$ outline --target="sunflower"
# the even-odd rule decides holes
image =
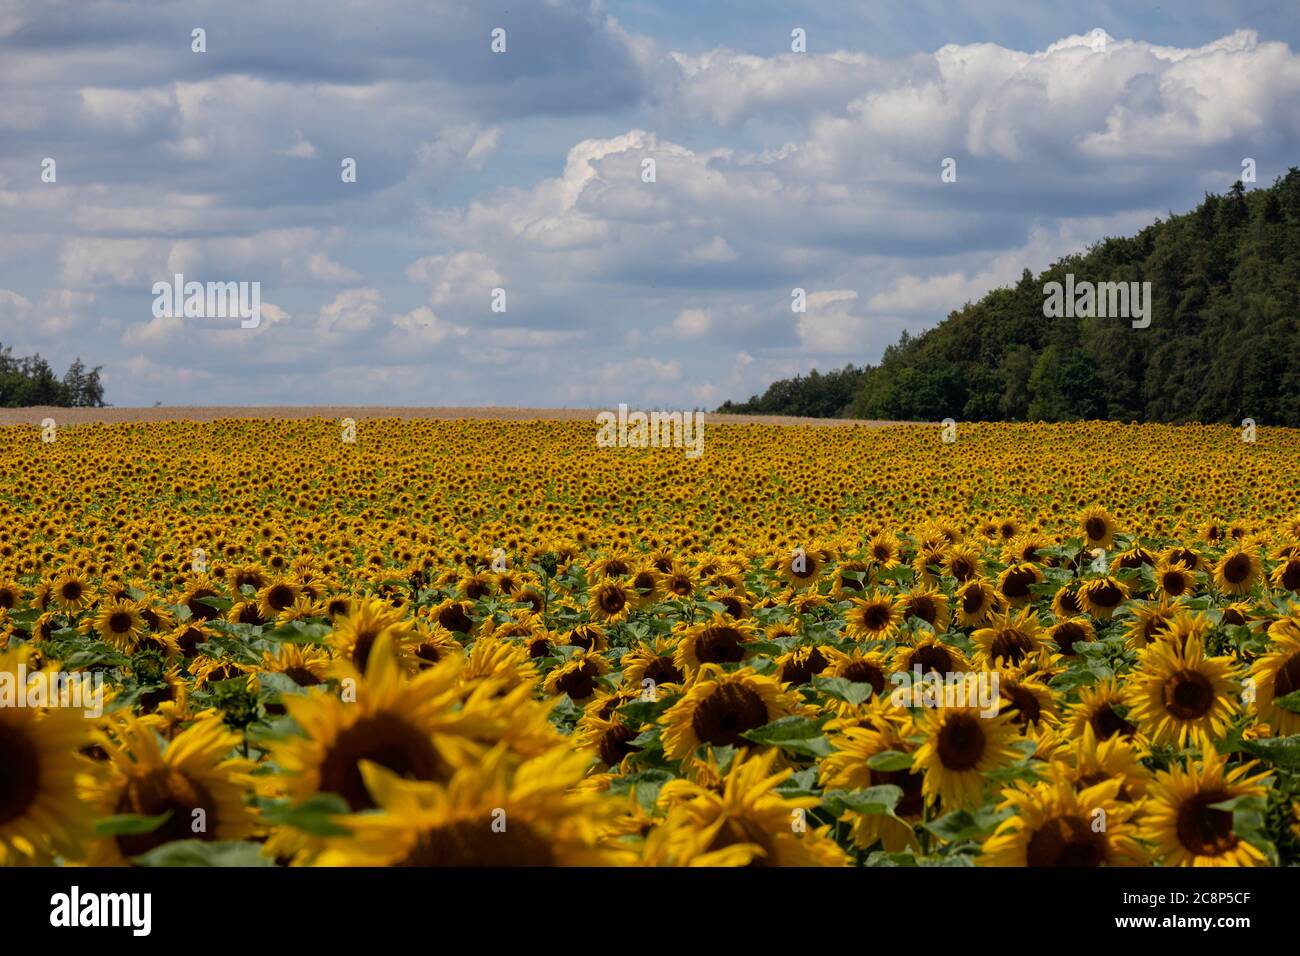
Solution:
[[[904,618],[915,618],[927,624],[937,633],[943,633],[948,630],[951,621],[947,596],[933,586],[922,585],[914,588],[904,594],[902,610]]]
[[[1014,614],[1009,610],[991,619],[986,627],[974,631],[971,637],[978,648],[976,661],[987,670],[1002,664],[1017,665],[1044,647],[1041,624],[1032,608],[1026,608]]]
[[[75,779],[83,764],[77,752],[88,743],[93,726],[80,709],[60,707],[40,708],[0,705],[0,866],[50,862],[53,853],[72,858],[80,855],[80,840],[87,834],[88,817],[76,796]],[[0,653],[0,681],[17,683],[20,664],[33,669],[32,655],[25,649]]]
[[[652,645],[638,644],[625,652],[620,662],[626,687],[634,689],[639,693],[652,690],[651,698],[656,699],[665,686],[675,687],[684,681],[685,675],[674,661],[672,651],[675,645],[671,640],[657,637]]]
[[[1079,600],[1084,610],[1093,617],[1099,619],[1109,619],[1120,605],[1129,598],[1130,592],[1128,586],[1118,578],[1109,575],[1085,581],[1078,590]]]
[[[1034,674],[1026,674],[1019,670],[1005,669],[998,672],[999,678],[997,688],[1004,703],[999,712],[1012,717],[1020,727],[1028,730],[1039,728],[1055,727],[1059,723],[1056,700],[1049,686],[1043,682],[1044,677]]]
[[[1068,778],[1058,775],[1046,782],[1024,783],[1005,789],[998,810],[1011,813],[984,843],[977,861],[980,866],[1061,867],[1133,866],[1146,864],[1147,855],[1137,838],[1138,831],[1133,822],[1134,808],[1118,798],[1119,780],[1106,780],[1077,791]]]
[[[1173,621],[1179,612],[1176,606],[1170,604],[1163,600],[1151,603],[1133,602],[1125,610],[1128,620],[1125,632],[1126,645],[1133,649],[1140,649],[1155,640],[1166,635]]]
[[[780,718],[800,712],[803,708],[796,695],[783,689],[778,681],[747,668],[728,673],[716,664],[704,664],[683,696],[660,717],[665,755],[673,761],[689,757],[700,745],[725,746],[744,746],[743,734]]]
[[[1075,656],[1075,644],[1095,642],[1095,631],[1091,621],[1084,617],[1068,617],[1052,625],[1048,631],[1048,639],[1058,647],[1061,654],[1068,656]]]
[[[1015,726],[1010,715],[1000,714],[991,718],[983,718],[979,709],[971,707],[943,707],[923,711],[917,727],[925,737],[913,760],[913,769],[924,773],[923,793],[927,804],[939,802],[945,810],[979,806],[982,800],[986,773],[1007,765],[1019,756],[1011,745],[1015,738]]]
[[[958,589],[955,596],[955,605],[958,624],[964,627],[979,626],[1004,609],[1006,603],[993,584],[982,578],[973,578]]]
[[[889,685],[890,664],[887,656],[883,652],[856,647],[848,654],[830,648],[823,651],[829,660],[829,667],[821,672],[822,676],[843,678],[854,683],[861,683],[870,685],[872,689],[872,696],[877,699],[886,696],[885,692]],[[844,702],[845,707],[852,706]]]
[[[756,850],[751,866],[843,866],[847,862],[844,853],[829,835],[830,826],[812,827],[808,818],[809,812],[820,804],[819,797],[786,797],[776,792],[778,787],[794,773],[790,767],[773,773],[773,764],[780,752],[774,749],[754,756],[742,748],[735,756],[722,782],[720,793],[685,780],[668,781],[660,791],[659,802],[665,809],[682,808],[689,813],[698,828],[716,831],[708,849],[714,852],[735,845],[752,845]]]
[[[776,658],[777,672],[782,683],[797,687],[811,682],[814,677],[820,675],[830,666],[833,649],[827,646],[809,645],[802,645]]]
[[[1262,575],[1262,565],[1257,553],[1240,548],[1234,548],[1223,555],[1214,568],[1213,575],[1216,586],[1224,593],[1239,596],[1249,593]]]
[[[865,561],[852,559],[840,562],[836,568],[831,594],[837,600],[844,600],[862,592],[870,578],[870,565]]]
[[[979,576],[981,561],[981,553],[978,549],[968,546],[954,546],[948,550],[944,558],[942,568],[944,573],[956,579],[959,584],[963,584]]]
[[[591,699],[598,689],[597,678],[610,671],[610,665],[600,653],[580,650],[564,663],[552,669],[547,675],[542,686],[548,695],[555,696],[566,694],[576,703],[581,704]]]
[[[933,672],[942,675],[969,671],[973,668],[959,647],[944,643],[935,637],[925,636],[914,644],[899,646],[896,651],[895,663],[898,670],[909,673],[913,672],[915,667],[920,666],[923,674]]]
[[[741,662],[748,655],[747,645],[753,643],[756,636],[753,625],[748,621],[735,621],[724,615],[715,613],[708,621],[691,626],[678,625],[680,637],[674,655],[674,663],[681,672],[688,675],[696,673],[703,664],[732,664]]]
[[[601,844],[602,834],[621,810],[621,802],[600,792],[578,788],[591,759],[590,752],[560,747],[519,763],[505,746],[497,746],[473,764],[459,768],[445,781],[434,782],[408,779],[369,759],[359,762],[360,779],[376,811],[334,818],[351,835],[331,838],[316,862],[328,866],[464,867],[473,866],[583,866],[628,864],[635,859],[631,851]]]
[[[1111,678],[1080,689],[1078,703],[1071,708],[1065,730],[1067,737],[1074,738],[1081,736],[1085,727],[1090,726],[1100,740],[1107,740],[1116,735],[1132,740],[1138,733],[1138,726],[1127,718],[1136,701],[1130,687]]]
[[[1270,577],[1271,582],[1275,587],[1295,593],[1300,593],[1300,555],[1291,554],[1275,567]]]
[[[846,634],[856,640],[884,640],[896,634],[903,619],[902,601],[898,596],[872,590],[865,598],[852,598],[852,605],[844,616]]]
[[[661,600],[664,593],[662,585],[662,575],[652,567],[644,566],[635,571],[629,582],[635,605],[639,607],[651,606]]]
[[[257,607],[264,620],[274,620],[284,611],[294,606],[301,592],[301,585],[292,579],[280,578],[268,584],[257,592]]]
[[[1188,762],[1158,773],[1151,787],[1142,832],[1143,838],[1152,845],[1164,865],[1185,866],[1266,866],[1269,862],[1263,851],[1240,837],[1234,830],[1234,813],[1219,806],[1240,797],[1265,798],[1265,773],[1251,775],[1252,765],[1241,765],[1231,771],[1226,771],[1226,757],[1208,753],[1200,763]]]
[[[685,806],[672,807],[660,820],[653,820],[645,833],[638,865],[648,867],[747,867],[759,857],[760,847],[754,843],[733,843],[724,845],[718,849],[710,849],[727,823],[726,817],[719,817],[712,826],[702,828],[697,824],[695,815]]]
[[[404,671],[410,673],[419,666],[409,645],[415,626],[404,618],[404,613],[378,598],[368,597],[355,600],[347,613],[336,618],[328,639],[331,650],[338,662],[346,662],[364,674],[368,666],[368,660],[379,638],[386,635],[392,638],[392,646]]]
[[[1153,742],[1172,744],[1183,747],[1193,740],[1208,748],[1212,740],[1223,735],[1231,718],[1237,711],[1237,667],[1229,657],[1206,658],[1200,639],[1190,637],[1185,644],[1169,641],[1158,641],[1141,651],[1139,666],[1132,677],[1136,702],[1131,713],[1132,718]]]
[[[94,629],[104,641],[122,652],[129,652],[134,649],[145,629],[145,622],[135,601],[115,599],[102,604],[92,622]]]
[[[1053,598],[1051,608],[1054,615],[1058,618],[1066,618],[1078,616],[1083,614],[1083,607],[1078,596],[1078,582],[1072,582],[1058,589]]]
[[[1081,735],[1073,738],[1069,744],[1056,753],[1055,758],[1076,787],[1085,788],[1113,779],[1121,783],[1116,795],[1121,800],[1138,803],[1145,796],[1151,777],[1150,771],[1141,763],[1141,749],[1117,733],[1106,740],[1100,740],[1092,726],[1085,724]]]
[[[1088,508],[1079,515],[1079,527],[1082,535],[1085,551],[1096,548],[1109,549],[1113,542],[1117,529],[1117,522],[1107,511],[1096,505]]]
[[[920,850],[911,824],[921,819],[924,809],[923,774],[907,766],[890,770],[872,769],[867,762],[886,751],[911,755],[912,746],[906,739],[912,728],[910,719],[898,724],[884,720],[872,727],[847,727],[829,738],[833,752],[824,758],[818,768],[819,783],[825,789],[861,790],[873,786],[893,785],[902,789],[902,795],[891,816],[846,811],[843,818],[850,821],[853,841],[858,848],[867,849],[879,841],[887,852],[901,852],[909,848]]]
[[[626,620],[632,609],[637,596],[628,587],[616,580],[606,578],[591,588],[589,592],[588,610],[592,617],[599,621],[612,624]]]
[[[1181,565],[1171,564],[1160,564],[1154,572],[1157,591],[1167,598],[1177,598],[1191,595],[1195,593],[1197,581],[1193,573]]]
[[[167,742],[139,721],[127,715],[110,725],[110,732],[98,734],[98,743],[109,759],[79,778],[80,795],[102,817],[126,814],[148,817],[166,816],[162,823],[150,832],[120,834],[99,839],[92,845],[87,862],[94,866],[126,865],[134,858],[175,840],[225,841],[245,839],[254,832],[255,819],[243,798],[253,788],[252,761],[231,754],[242,740],[216,716],[197,721]]]
[[[344,681],[340,694],[287,695],[281,702],[304,734],[271,742],[272,757],[288,774],[284,781],[290,795],[302,799],[319,792],[340,794],[356,812],[375,806],[362,780],[360,762],[375,761],[411,780],[447,780],[456,768],[482,755],[478,740],[499,730],[490,713],[462,706],[466,695],[460,685],[461,663],[455,658],[408,679],[404,677],[392,634],[383,632],[375,641],[365,675],[356,672]]]
[[[1300,733],[1300,714],[1277,706],[1275,701],[1300,689],[1300,621],[1294,618],[1285,618],[1271,625],[1268,632],[1271,642],[1268,653],[1256,660],[1251,669],[1251,678],[1254,682],[1255,697],[1252,709],[1259,720],[1268,724],[1283,736]]]
[[[50,600],[58,608],[70,614],[78,613],[91,605],[95,599],[94,590],[82,574],[74,570],[67,570],[58,576],[53,583],[50,593]]]
[[[1000,573],[996,586],[1000,595],[1013,607],[1022,606],[1033,599],[1032,587],[1044,581],[1044,574],[1035,564],[1023,562],[1010,565]]]
[[[815,585],[826,563],[823,553],[815,549],[796,548],[789,556],[780,559],[777,566],[779,576],[793,588],[800,590]]]

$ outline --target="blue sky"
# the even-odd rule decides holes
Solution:
[[[799,371],[873,361],[904,330],[928,328],[968,300],[1106,236],[1126,233],[1228,187],[1251,157],[1262,185],[1300,161],[1300,17],[1285,3],[740,2],[448,2],[319,0],[310,8],[245,0],[194,2],[4,0],[0,4],[0,342],[64,366],[76,356],[104,366],[108,400],[117,405],[186,404],[659,405],[711,407]],[[152,285],[179,272],[189,280],[261,282],[262,322],[154,316]],[[340,181],[342,158],[357,160],[357,182]],[[791,52],[792,29],[807,31],[807,53]],[[806,290],[807,312],[791,312],[791,289]],[[506,52],[491,52],[491,30],[506,29]],[[191,51],[193,28],[206,30],[207,53]],[[940,182],[943,159],[956,159],[956,181]],[[43,159],[56,160],[57,181],[41,181]],[[491,311],[493,289],[505,289],[505,312]]]

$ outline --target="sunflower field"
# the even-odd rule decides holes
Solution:
[[[671,449],[597,448],[594,422],[367,420],[351,435],[332,420],[231,420],[61,427],[52,442],[31,426],[0,427],[0,864],[406,866],[552,865],[703,866],[1274,866],[1300,863],[1300,431],[1130,424],[968,425],[948,444],[936,427],[711,425],[702,458]],[[98,708],[69,707],[30,691],[74,679],[103,688]]]

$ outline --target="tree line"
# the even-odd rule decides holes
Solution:
[[[104,407],[102,383],[100,379],[101,365],[89,370],[78,357],[60,379],[47,361],[38,354],[30,357],[15,357],[11,348],[0,345],[0,407],[50,406],[69,407]]]
[[[1239,181],[1224,195],[1209,194],[1193,211],[1154,222],[1134,236],[1106,238],[1081,253],[1065,257],[1035,277],[1027,268],[1015,286],[997,289],[955,311],[937,326],[917,335],[906,334],[884,351],[879,363],[779,381],[746,402],[727,402],[717,410],[729,412],[933,421],[951,417],[958,420],[1053,421],[1096,419],[1172,422],[1239,422],[1247,416],[1261,423],[1300,426],[1300,170],[1293,167],[1270,187],[1247,191]],[[1071,273],[1075,283],[1151,282],[1151,325],[1135,329],[1125,318],[1044,314],[1045,284],[1064,281]]]

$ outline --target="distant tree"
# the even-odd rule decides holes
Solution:
[[[14,357],[11,348],[0,345],[0,407],[17,407],[43,405],[66,407],[102,407],[104,391],[100,377],[102,366],[87,371],[79,357],[60,380],[47,361],[38,354],[30,357]]]

